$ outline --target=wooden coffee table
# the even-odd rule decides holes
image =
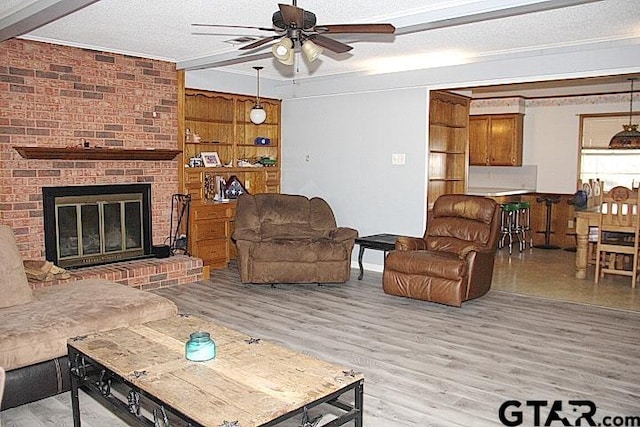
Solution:
[[[81,426],[78,396],[79,387],[102,401],[122,418],[135,425],[238,427],[273,426],[293,416],[302,416],[302,425],[308,422],[307,410],[324,403],[339,409],[339,417],[329,422],[326,426],[339,426],[353,421],[355,426],[362,427],[363,391],[364,376],[347,368],[316,359],[312,357],[192,316],[179,316],[88,336],[72,338],[68,342],[68,351],[71,368],[72,403],[74,426]],[[185,343],[193,331],[209,331],[217,346],[217,358],[204,362],[193,362],[185,359]],[[346,392],[354,392],[350,402],[341,399],[350,397]]]

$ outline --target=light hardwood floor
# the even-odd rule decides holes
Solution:
[[[460,309],[387,295],[381,291],[381,273],[367,272],[363,281],[358,281],[355,269],[350,282],[338,285],[284,285],[270,286],[240,284],[235,268],[214,271],[209,281],[154,291],[175,301],[181,311],[209,318],[222,324],[320,358],[350,367],[365,374],[365,427],[434,426],[499,426],[498,409],[506,399],[523,401],[524,425],[533,425],[533,410],[524,406],[525,400],[561,400],[564,406],[561,414],[573,422],[577,416],[567,404],[570,399],[592,400],[597,406],[596,423],[606,416],[640,416],[640,312],[602,308],[603,302],[582,301],[578,304],[555,301],[557,287],[570,286],[573,268],[557,265],[552,269],[553,260],[570,253],[539,253],[534,255],[520,254],[506,259],[500,254],[492,291],[484,297],[464,304]],[[28,427],[72,425],[67,394],[0,413],[6,426]],[[85,426],[122,425],[87,397],[81,404]],[[517,286],[512,282],[522,280],[517,264],[530,265],[534,256],[547,260],[527,276],[549,284],[547,291],[539,283],[536,297],[517,295],[532,291],[532,286]],[[627,283],[614,281],[610,285],[631,288]],[[575,285],[593,290],[590,281]],[[549,408],[542,408],[541,415],[546,418]]]

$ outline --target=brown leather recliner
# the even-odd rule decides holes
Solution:
[[[385,293],[441,303],[460,307],[463,301],[479,297],[487,293],[491,285],[495,253],[497,249],[500,227],[500,205],[492,199],[478,196],[456,195],[443,195],[436,200],[423,238],[409,237],[401,237],[396,241],[395,250],[390,252],[386,258],[383,275],[383,289]]]
[[[243,195],[238,199],[235,220],[235,230],[232,236],[236,243],[238,253],[237,260],[241,281],[247,283],[341,283],[349,280],[351,268],[351,254],[358,232],[350,228],[337,226],[332,210],[325,200],[315,197],[310,199],[301,195],[265,194]]]

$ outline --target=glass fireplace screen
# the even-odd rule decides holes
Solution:
[[[144,255],[143,203],[142,194],[111,194],[109,195],[81,196],[70,196],[56,198],[55,214],[56,216],[58,261],[61,266],[71,266],[91,264],[98,262],[106,262]]]
[[[151,185],[147,183],[121,184],[42,187],[46,259],[63,268],[95,265],[151,257],[152,236],[151,217]]]

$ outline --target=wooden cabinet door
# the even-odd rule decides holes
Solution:
[[[471,165],[504,166],[522,166],[522,132],[523,114],[505,114],[503,115],[487,115],[470,117],[470,124],[469,155]]]
[[[515,129],[513,117],[492,117],[490,120],[489,135],[489,163],[495,166],[508,166],[515,165]]]
[[[485,117],[470,117],[469,124],[469,164],[482,166],[489,165],[489,160],[488,144],[490,119]]]

